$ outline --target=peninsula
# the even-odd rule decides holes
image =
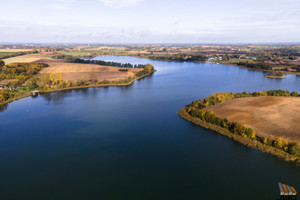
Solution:
[[[130,85],[136,80],[150,75],[156,71],[151,64],[143,65],[133,65],[129,63],[120,63],[100,61],[90,61],[71,56],[64,58],[57,58],[53,52],[38,53],[34,52],[29,53],[27,52],[19,56],[13,56],[17,53],[21,52],[20,50],[13,53],[11,57],[1,60],[0,61],[0,105],[2,105],[18,99],[26,97],[31,95],[32,91],[44,92],[48,92],[71,89],[91,87],[114,86],[119,86]]]
[[[206,98],[195,101],[183,108],[178,112],[179,116],[187,120],[204,127],[218,132],[252,148],[256,148],[264,152],[270,153],[287,161],[294,162],[300,166],[300,135],[298,131],[300,127],[299,123],[300,117],[300,100],[298,92],[291,92],[280,90],[272,90],[250,93],[216,93]]]

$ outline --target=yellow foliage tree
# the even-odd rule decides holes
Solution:
[[[282,148],[284,143],[281,137],[277,138],[274,142],[274,146],[278,148]]]
[[[0,94],[0,102],[6,101],[5,100],[5,99],[3,95],[4,94]]]
[[[59,84],[61,87],[62,83],[63,85],[62,74],[59,74]]]
[[[130,71],[127,72],[129,78],[132,79],[135,77],[134,73]]]
[[[254,131],[252,132],[250,137],[252,138],[250,139],[254,139],[256,135],[256,132]]]
[[[264,136],[263,143],[267,145],[268,143],[268,139],[265,137]]]
[[[75,87],[78,86],[78,82],[76,80],[71,84]]]
[[[52,85],[56,85],[59,84],[59,77],[60,79],[59,74],[53,73],[51,73],[49,77],[50,81],[51,81]]]
[[[72,87],[72,82],[71,81],[67,81],[66,84],[67,89],[68,87]]]
[[[149,72],[153,71],[154,67],[150,64],[147,64],[146,66],[146,70]]]

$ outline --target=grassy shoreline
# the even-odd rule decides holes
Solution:
[[[186,112],[186,106],[178,111],[178,115],[182,118],[188,121],[203,127],[214,131],[230,138],[248,147],[260,150],[262,152],[271,154],[285,161],[294,163],[298,166],[300,166],[300,158],[297,156],[292,155],[284,151],[274,147],[266,145],[258,141],[243,137],[239,135],[233,134],[229,131],[226,129],[216,125],[212,124],[209,123],[202,120],[201,119],[190,116],[188,112]]]
[[[157,71],[155,70],[151,72],[143,75],[139,77],[136,77],[129,82],[127,83],[117,83],[99,84],[95,84],[83,86],[70,87],[66,88],[62,88],[45,90],[39,90],[39,93],[48,93],[60,91],[69,90],[80,89],[84,88],[101,87],[118,86],[126,86],[130,85],[134,83],[134,81],[139,80],[145,77],[149,76],[155,72]],[[31,96],[31,92],[30,92],[23,94],[8,100],[4,102],[0,103],[0,106],[2,106],[6,104],[10,103],[17,100]]]
[[[233,64],[227,63],[219,63],[219,64],[232,66],[236,66],[243,69],[246,69],[254,71],[258,71],[267,72],[272,71],[270,70],[256,69],[250,68],[243,66],[235,64],[231,63]],[[291,72],[279,70],[278,72],[281,72],[287,74],[300,75],[300,72]],[[216,64],[215,62],[214,64]]]
[[[264,77],[268,78],[281,79],[288,78],[285,76],[275,76],[265,75]]]

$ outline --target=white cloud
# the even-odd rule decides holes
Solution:
[[[67,5],[63,4],[53,4],[55,5],[51,5],[50,8],[59,9],[66,9],[69,7]]]
[[[54,0],[56,1],[53,1],[57,3],[49,6],[49,7],[55,9],[67,9],[71,6],[69,5],[75,1],[76,0]]]
[[[73,0],[56,0],[57,2],[64,3],[71,3],[75,1]]]
[[[98,0],[108,6],[118,8],[134,5],[135,5],[145,0]]]

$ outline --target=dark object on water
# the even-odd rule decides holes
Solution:
[[[32,97],[34,97],[38,96],[38,91],[32,91],[31,94]]]
[[[280,183],[278,183],[280,192],[280,200],[297,200],[297,191],[293,187]]]

